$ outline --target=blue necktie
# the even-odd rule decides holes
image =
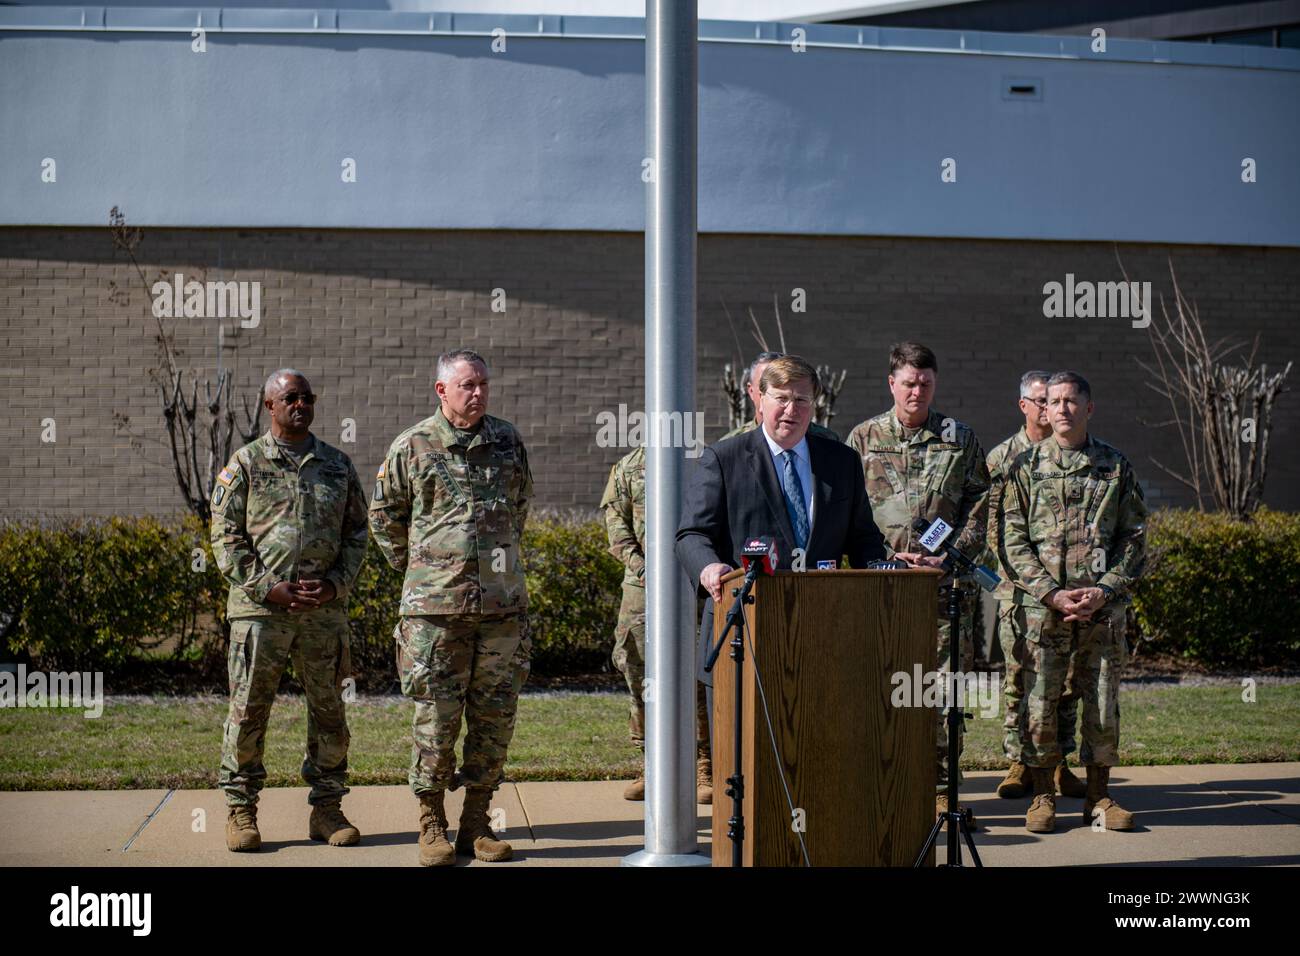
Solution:
[[[793,451],[787,450],[782,455],[784,462],[783,489],[786,505],[795,535],[795,546],[801,549],[806,548],[809,535],[809,526],[804,494],[795,466],[795,456]]]

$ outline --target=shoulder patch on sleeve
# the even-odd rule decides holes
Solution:
[[[221,470],[217,477],[219,482],[229,487],[234,484],[237,474],[228,466]]]
[[[381,481],[385,478],[386,474],[386,461],[380,465],[376,477],[376,481]]]

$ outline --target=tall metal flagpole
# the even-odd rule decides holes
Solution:
[[[695,434],[687,428],[695,405],[696,206],[697,202],[697,0],[646,0],[647,130],[645,272],[647,475],[646,767],[645,848],[623,860],[624,865],[657,866],[709,865],[709,859],[696,851],[695,728],[694,592],[674,556],[674,539],[680,516],[685,450],[669,438]],[[664,427],[675,420],[681,429]]]

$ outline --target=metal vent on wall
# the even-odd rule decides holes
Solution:
[[[1002,86],[1002,96],[1003,100],[1022,101],[1043,101],[1043,84],[1041,78],[1032,77],[1004,76]]]

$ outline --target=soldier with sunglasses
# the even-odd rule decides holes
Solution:
[[[340,810],[346,787],[349,735],[341,692],[350,671],[346,598],[360,570],[368,542],[364,492],[348,455],[311,435],[315,398],[304,375],[290,368],[272,373],[264,389],[264,404],[272,416],[270,431],[236,452],[216,480],[211,497],[211,545],[219,568],[230,586],[226,615],[230,623],[229,674],[232,700],[225,727],[219,783],[228,800],[227,845],[232,852],[256,850],[262,845],[256,818],[258,797],[266,776],[263,757],[269,713],[285,667],[290,658],[305,693],[308,711],[307,747],[301,772],[310,789],[309,837],[337,846],[358,844],[361,835]]]

